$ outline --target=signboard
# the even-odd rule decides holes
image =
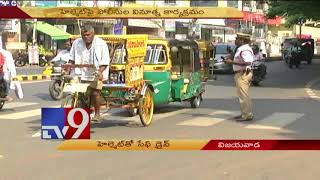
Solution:
[[[98,0],[97,2],[97,6],[100,7],[114,7],[121,6],[121,1],[107,0]]]
[[[56,27],[60,29],[64,32],[67,32],[67,25],[53,25]]]
[[[0,20],[0,30],[12,30],[12,20]]]
[[[114,24],[113,29],[113,33],[117,35],[121,35],[122,33],[122,29],[123,31],[122,26],[122,21],[121,20],[117,20],[117,22],[118,23]]]
[[[57,5],[57,1],[49,1],[51,0],[47,1],[49,0],[45,1],[41,0],[40,1],[38,0],[36,1],[35,2],[35,6],[38,7],[56,7]]]
[[[160,19],[129,19],[128,21],[128,25],[131,26],[141,27],[154,28],[160,28],[162,25],[162,20]]]
[[[25,50],[26,48],[26,43],[22,42],[7,42],[6,45],[6,49],[17,50],[21,49],[19,50]]]
[[[28,52],[29,64],[39,64],[39,57],[38,46],[28,46]]]
[[[175,34],[175,39],[186,39],[187,37],[187,35],[185,34]]]
[[[196,24],[195,28],[194,26],[193,29],[194,34],[195,32],[195,36],[197,39],[201,39],[201,25],[200,24]]]
[[[165,31],[170,32],[175,32],[176,30],[176,21],[173,19],[165,19]]]
[[[81,1],[81,6],[84,7],[94,7],[95,3],[94,1]]]
[[[58,7],[77,7],[80,2],[78,1],[80,0],[70,0],[72,1],[68,0],[59,0],[57,4]],[[94,1],[82,1],[82,3],[88,2],[90,3]]]

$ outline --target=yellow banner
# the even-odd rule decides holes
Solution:
[[[155,18],[173,18],[177,19],[190,18],[201,18],[205,19],[214,18],[222,19],[228,18],[237,19],[243,17],[243,13],[236,8],[226,7],[191,7],[187,8],[181,7],[180,8],[174,7],[107,7],[103,8],[95,7],[57,7],[53,8],[31,7],[20,7],[23,11],[33,18],[105,18],[109,19],[128,18],[157,19]]]
[[[207,140],[67,140],[62,143],[58,148],[58,150],[199,150],[205,146],[209,141]]]

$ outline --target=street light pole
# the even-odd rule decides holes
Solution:
[[[36,35],[37,23],[37,19],[34,19],[33,26],[33,34],[32,45],[33,47],[36,43],[37,42]]]

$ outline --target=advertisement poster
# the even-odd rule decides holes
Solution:
[[[39,57],[38,46],[28,46],[28,52],[29,64],[39,64]]]
[[[114,34],[119,35],[123,34],[122,33],[123,27],[122,24],[123,26],[122,21],[123,20],[117,20],[117,22],[118,23],[114,24],[113,29]]]

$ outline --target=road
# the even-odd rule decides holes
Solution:
[[[220,180],[257,179],[265,180],[304,179],[318,179],[319,175],[317,158],[320,158],[320,153],[316,151],[192,151],[98,151],[56,151],[57,147],[62,141],[41,140],[39,132],[41,124],[40,117],[40,107],[57,107],[61,103],[51,100],[48,94],[48,81],[41,82],[30,82],[23,84],[25,99],[6,104],[0,115],[0,179],[62,179],[100,179],[111,180],[126,179],[130,180],[159,179],[216,179]],[[319,104],[320,90],[320,60],[315,60],[313,65],[303,64],[300,69],[289,69],[283,61],[267,62],[268,70],[267,80],[263,81],[260,87],[252,87],[251,92],[253,100],[255,120],[248,122],[236,122],[230,118],[239,114],[239,105],[236,97],[233,79],[233,75],[219,75],[217,81],[209,81],[201,108],[197,109],[191,109],[188,103],[163,106],[156,109],[152,125],[146,128],[141,126],[138,117],[129,118],[125,111],[114,110],[105,114],[103,123],[91,125],[91,133],[92,139],[320,139]]]

